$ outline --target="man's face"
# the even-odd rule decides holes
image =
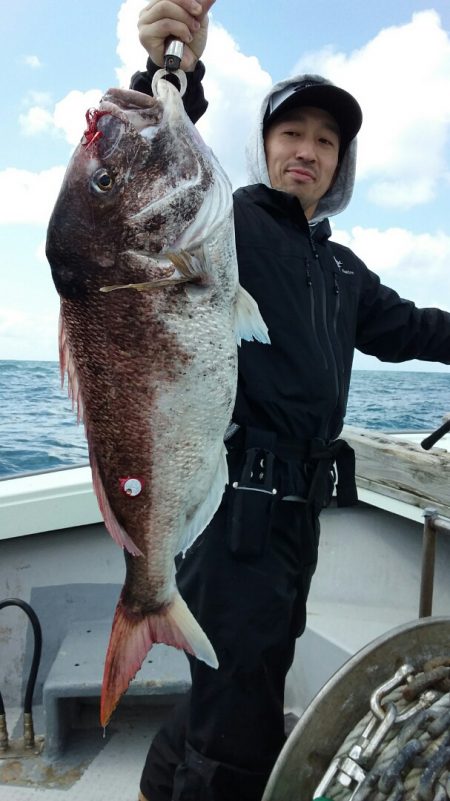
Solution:
[[[265,152],[268,171],[272,187],[289,193],[296,196],[300,202],[307,218],[311,219],[319,201],[331,186],[334,179],[338,163],[340,139],[337,123],[329,113],[321,109],[313,107],[302,107],[288,112],[270,125],[265,135]]]

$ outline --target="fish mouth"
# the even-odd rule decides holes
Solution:
[[[163,115],[163,107],[160,101],[153,97],[134,90],[125,90],[113,88],[107,91],[100,101],[99,110],[100,111],[118,118],[128,125],[132,126],[140,133],[147,129],[155,129],[161,122]]]
[[[124,111],[153,109],[160,104],[158,100],[151,96],[144,93],[133,90],[129,90],[114,88],[109,88],[102,98],[101,103],[108,103],[119,108]]]

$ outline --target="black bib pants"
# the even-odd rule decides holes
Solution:
[[[282,491],[275,497],[265,525],[256,530],[247,523],[241,546],[235,532],[230,535],[230,506],[237,492],[231,485],[242,471],[242,455],[230,454],[230,480],[221,505],[212,522],[183,558],[177,557],[177,582],[180,592],[212,643],[220,663],[217,671],[189,656],[193,687],[154,739],[141,777],[141,791],[149,801],[260,801],[274,763],[285,741],[283,704],[286,675],[293,661],[295,641],[305,629],[307,596],[317,561],[320,505],[293,500],[282,500]]]

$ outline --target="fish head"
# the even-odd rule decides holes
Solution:
[[[109,89],[96,108],[86,113],[87,126],[82,139],[71,159],[48,227],[47,253],[56,286],[61,295],[79,293],[86,280],[99,286],[114,271],[114,281],[136,279],[128,270],[133,266],[133,255],[137,256],[140,281],[147,277],[142,273],[143,257],[161,258],[167,253],[199,246],[222,217],[231,210],[232,201],[231,188],[227,177],[187,116],[179,92],[167,81],[161,80],[156,98],[131,90]],[[120,275],[121,266],[129,272]]]

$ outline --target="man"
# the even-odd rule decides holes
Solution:
[[[338,504],[355,503],[351,455],[338,436],[343,426],[354,348],[394,362],[415,358],[450,363],[450,315],[437,309],[420,310],[388,288],[347,248],[331,242],[327,217],[342,210],[350,200],[354,178],[357,134],[363,119],[359,105],[351,95],[317,76],[301,76],[276,84],[265,99],[248,154],[250,185],[235,192],[235,230],[241,284],[255,297],[271,335],[271,346],[245,342],[239,350],[239,382],[231,436],[228,440],[230,483],[214,520],[177,567],[178,587],[215,648],[220,663],[217,672],[191,657],[192,691],[154,741],[142,775],[140,799],[158,801],[259,801],[284,739],[283,699],[285,678],[293,658],[295,642],[305,628],[307,595],[317,559],[320,510],[328,503],[332,490],[331,468],[336,457],[338,466]],[[188,71],[188,88],[183,101],[194,123],[206,109],[201,82],[205,69],[199,60],[206,41],[208,0],[201,4],[185,0],[153,0],[140,15],[140,39],[150,56],[146,72],[133,76],[132,87],[150,93],[152,75],[162,63],[167,36],[179,37],[186,45],[182,66]],[[239,491],[240,484],[264,492]]]

